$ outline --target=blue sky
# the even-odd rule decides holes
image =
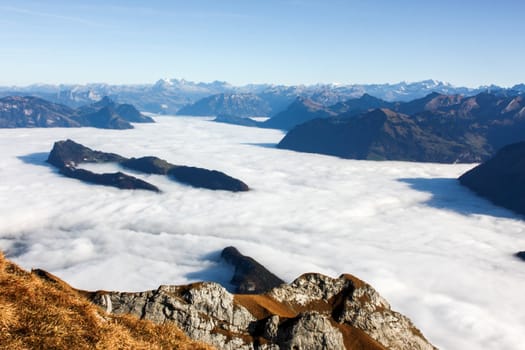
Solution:
[[[525,54],[525,22],[522,18],[525,8],[525,2],[520,0],[481,1],[369,0],[262,0],[122,1],[118,0],[66,1],[14,1],[0,0],[0,85],[25,85],[33,83],[74,83],[97,82],[120,83],[151,83],[162,77],[204,81],[223,80],[236,84],[268,82],[289,84],[327,82],[350,83],[378,83],[421,80],[430,78],[468,86],[495,84],[509,86],[525,81],[523,65]]]

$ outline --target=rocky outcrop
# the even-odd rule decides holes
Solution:
[[[179,182],[187,184],[194,187],[215,190],[225,190],[235,192],[248,191],[249,187],[242,181],[215,170],[210,170],[202,168],[177,165],[172,164],[159,158],[148,156],[150,157],[132,158],[121,163],[123,167],[151,174],[156,174],[167,175]]]
[[[157,174],[166,175],[180,182],[196,187],[217,190],[224,190],[236,192],[249,190],[248,186],[243,182],[218,171],[192,167],[175,165],[156,157],[145,157],[128,159],[117,154],[96,151],[70,140],[55,142],[47,162],[60,169],[60,173],[68,177],[75,178],[86,182],[116,187],[122,189],[140,189],[161,192],[156,186],[121,172],[106,174],[97,174],[84,169],[78,169],[77,166],[82,163],[102,163],[109,162],[120,163],[123,167],[149,174]]]
[[[81,127],[86,126],[109,129],[130,129],[134,127],[129,122],[142,123],[150,123],[155,121],[151,118],[143,115],[133,106],[128,104],[118,104],[106,97],[99,101],[90,105],[84,106],[74,109],[35,97],[27,96],[23,97],[19,96],[10,96],[0,99],[0,128],[21,128],[44,127]]]
[[[95,292],[87,294],[90,299],[110,312],[118,314],[129,313],[156,323],[173,322],[182,329],[192,338],[204,341],[223,349],[409,349],[435,349],[405,316],[391,310],[389,304],[369,285],[350,275],[332,278],[318,274],[305,274],[290,284],[277,287],[265,294],[252,295],[230,294],[221,286],[215,283],[200,283],[184,286],[161,286],[156,290],[138,293],[104,292]]]
[[[215,190],[224,190],[234,192],[241,192],[248,191],[249,187],[243,182],[237,179],[227,175],[219,171],[195,167],[183,166],[176,166],[168,171],[168,175],[176,180],[176,181],[190,185],[194,187]]]
[[[81,163],[94,163],[117,162],[121,162],[125,160],[125,158],[113,153],[109,153],[93,150],[69,139],[55,142],[51,151],[48,157],[47,162],[59,168],[62,168],[66,166],[75,167]]]
[[[279,286],[285,282],[273,274],[262,265],[252,258],[241,254],[235,247],[226,247],[221,253],[221,258],[227,263],[234,267],[234,274],[230,282],[230,283],[236,287],[235,292],[241,294],[257,294],[264,293],[275,287]]]
[[[494,203],[514,211],[520,214],[525,214],[525,188],[523,185],[525,182],[525,142],[521,142],[506,146],[499,151],[494,157],[470,170],[458,178],[459,182],[473,191],[477,194],[488,199]]]
[[[121,172],[99,174],[83,169],[79,169],[67,166],[59,170],[61,174],[67,177],[77,179],[87,183],[95,184],[114,187],[121,189],[135,189],[146,190],[156,192],[160,192],[160,190],[155,186],[147,182]]]
[[[92,163],[121,162],[127,159],[114,153],[107,153],[91,149],[68,139],[69,140],[55,142],[55,143],[48,157],[47,162],[57,167],[62,175],[89,183],[115,187],[121,189],[139,189],[160,192],[157,187],[147,182],[121,172],[98,174],[88,170],[77,168],[80,163]]]

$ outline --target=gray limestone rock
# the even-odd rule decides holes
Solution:
[[[185,286],[161,286],[157,290],[138,293],[100,292],[91,293],[91,299],[107,311],[119,314],[128,313],[157,323],[174,322],[190,337],[209,343],[220,349],[263,349],[268,350],[291,349],[348,349],[360,349],[381,350],[388,349],[411,350],[435,350],[408,318],[392,310],[386,300],[369,285],[350,275],[343,275],[338,278],[332,278],[320,274],[310,273],[300,277],[290,284],[284,284],[264,294],[252,295],[232,295],[217,283],[197,283]]]

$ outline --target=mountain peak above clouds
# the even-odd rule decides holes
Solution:
[[[17,95],[29,95],[38,96],[56,103],[64,104],[74,108],[94,102],[104,96],[109,96],[119,103],[133,103],[140,110],[154,113],[169,114],[174,114],[184,106],[190,105],[201,99],[215,94],[228,93],[250,93],[255,94],[264,99],[271,107],[273,115],[283,110],[298,96],[308,97],[327,106],[353,98],[361,97],[365,93],[387,101],[408,101],[425,96],[432,92],[451,94],[474,95],[482,91],[505,90],[496,86],[487,86],[476,88],[454,86],[446,82],[430,79],[417,82],[406,82],[377,84],[337,83],[328,84],[322,83],[306,85],[306,84],[289,85],[265,83],[234,85],[224,81],[196,82],[190,80],[173,78],[162,78],[151,84],[144,84],[122,85],[99,83],[81,84],[36,84],[24,87],[8,86],[0,87],[0,96]],[[515,89],[525,92],[525,87],[516,84]]]

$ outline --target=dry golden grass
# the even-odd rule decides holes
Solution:
[[[119,316],[109,315],[82,297],[68,285],[58,279],[47,279],[25,271],[9,261],[0,253],[0,349],[179,349],[183,350],[196,349],[214,349],[210,346],[190,340],[181,330],[171,323],[156,325],[149,321],[140,320],[132,316]]]

